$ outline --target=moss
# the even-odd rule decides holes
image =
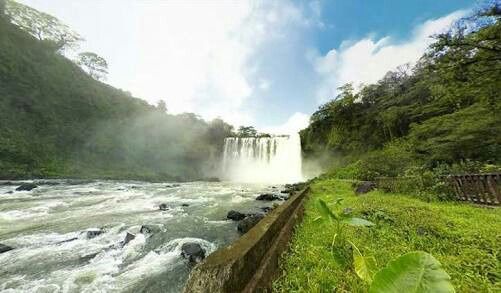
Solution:
[[[329,179],[314,182],[311,187],[311,196],[306,204],[305,220],[297,229],[292,242],[290,252],[284,256],[281,262],[283,274],[274,284],[274,291],[282,292],[366,292],[369,286],[358,278],[351,268],[342,269],[334,260],[329,247],[335,227],[312,221],[319,215],[314,205],[316,199],[321,198],[332,206],[335,198],[344,197],[343,206],[353,208],[355,214],[375,222],[376,226],[369,228],[346,227],[347,237],[361,249],[363,254],[376,256],[378,268],[382,268],[392,259],[408,251],[421,250],[431,253],[439,260],[450,275],[457,292],[495,292],[501,289],[501,261],[499,253],[501,249],[500,233],[501,229],[501,210],[457,202],[433,202],[429,203],[405,194],[387,194],[377,191],[358,197],[354,195],[349,181]]]

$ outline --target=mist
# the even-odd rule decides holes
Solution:
[[[83,145],[74,152],[73,163],[81,168],[77,172],[86,173],[90,170],[98,169],[110,177],[121,176],[129,174],[131,178],[139,175],[146,178],[182,181],[221,177],[221,163],[224,137],[231,135],[232,126],[219,119],[208,122],[191,113],[173,115],[166,113],[161,109],[152,107],[143,113],[135,113],[129,116],[117,119],[105,120],[96,123],[89,131],[90,135]],[[94,165],[90,166],[84,162],[90,162]]]

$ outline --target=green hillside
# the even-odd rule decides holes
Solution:
[[[51,42],[38,40],[0,16],[0,178],[59,177],[94,177],[156,179],[191,179],[211,175],[224,137],[231,131],[231,126],[218,119],[208,124],[193,114],[169,115],[160,107],[151,106],[144,101],[94,79],[74,63],[55,50]]]
[[[422,174],[430,170],[438,174],[500,170],[501,159],[501,13],[498,6],[488,9],[459,21],[450,32],[436,36],[436,41],[414,67],[403,66],[391,72],[375,84],[369,84],[356,91],[350,83],[341,87],[339,96],[322,106],[312,116],[310,126],[301,132],[303,149],[308,159],[321,164],[339,178],[373,179],[379,176],[398,176]]]

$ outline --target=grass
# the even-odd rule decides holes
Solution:
[[[333,224],[313,222],[320,215],[316,208],[315,201],[320,198],[327,202],[332,209],[337,198],[344,198],[342,207],[353,208],[354,215],[368,219],[376,223],[375,227],[346,227],[345,231],[347,238],[357,245],[364,255],[373,255],[376,259],[378,268],[383,268],[391,259],[408,252],[418,250],[430,253],[441,262],[444,268],[449,274],[457,292],[501,292],[501,209],[456,202],[426,202],[408,195],[398,194],[387,194],[377,191],[361,196],[355,196],[350,181],[327,179],[312,183],[310,197],[305,206],[305,218],[295,231],[290,250],[281,260],[282,275],[274,284],[274,292],[367,292],[368,285],[358,278],[351,267],[343,267],[335,263],[330,247],[334,230]]]

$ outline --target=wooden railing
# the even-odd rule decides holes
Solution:
[[[501,172],[497,173],[475,174],[451,175],[442,177],[445,189],[441,192],[449,194],[459,200],[464,201],[468,201],[481,204],[497,205],[501,205]],[[432,182],[428,182],[418,177],[377,177],[375,181],[377,188],[386,192],[399,193],[413,193],[417,191],[426,191]]]
[[[497,205],[501,205],[501,173],[490,173],[486,174],[476,174],[454,175],[447,176],[445,177],[451,185],[458,200],[469,201],[477,203]]]

